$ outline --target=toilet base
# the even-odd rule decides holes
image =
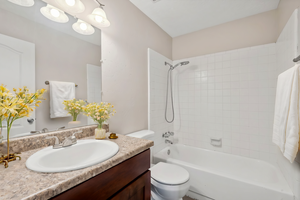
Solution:
[[[151,179],[151,195],[154,200],[181,200],[181,198],[185,196],[189,189],[190,185],[189,181],[179,185],[166,185],[158,182],[152,178]]]
[[[152,194],[152,191],[151,194],[151,200],[164,200],[164,199],[157,197],[159,198],[154,198]],[[183,198],[179,198],[181,199],[177,199],[179,200],[183,200]],[[154,194],[154,196],[155,196],[155,195]]]

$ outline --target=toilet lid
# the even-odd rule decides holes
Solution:
[[[160,162],[157,164],[151,168],[150,167],[151,173],[151,177],[157,181],[164,184],[175,185],[181,184],[187,182],[189,179],[189,175],[188,171],[181,167],[176,165],[167,163]]]

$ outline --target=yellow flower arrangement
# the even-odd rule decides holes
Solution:
[[[85,107],[86,103],[85,101],[81,100],[71,99],[73,100],[66,100],[62,103],[66,106],[65,107],[64,109],[70,114],[71,114],[71,115],[73,119],[73,121],[76,121],[79,114],[83,112],[84,112]]]
[[[41,103],[41,98],[44,93],[46,90],[44,89],[38,90],[34,93],[30,93],[28,88],[25,85],[23,88],[19,88],[18,90],[14,88],[13,91],[14,91],[14,95],[2,84],[0,87],[0,127],[2,127],[2,124],[3,120],[6,120],[7,126],[6,125],[7,131],[7,139],[9,139],[9,133],[12,125],[15,120],[25,117],[29,117],[31,112],[37,107],[39,107],[39,103]]]
[[[0,87],[0,128],[2,131],[2,123],[5,119],[7,126],[6,124],[7,132],[7,155],[2,155],[0,163],[4,162],[6,167],[8,167],[8,162],[15,160],[17,157],[21,157],[9,153],[9,137],[11,128],[14,121],[21,118],[25,117],[29,117],[31,112],[37,107],[38,107],[41,102],[41,98],[46,90],[44,89],[38,90],[34,93],[30,93],[28,88],[25,86],[22,88],[17,89],[13,88],[14,94],[10,93],[10,91],[2,84]]]
[[[113,115],[117,112],[113,109],[114,106],[109,103],[106,103],[102,102],[100,103],[91,103],[86,106],[85,110],[85,114],[90,117],[98,124],[98,128],[101,129],[102,129],[102,124],[112,116],[115,116]]]

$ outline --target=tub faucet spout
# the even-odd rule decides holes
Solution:
[[[170,140],[166,139],[165,142],[167,144],[172,144],[174,143]]]

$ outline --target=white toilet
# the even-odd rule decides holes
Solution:
[[[159,162],[158,164],[154,165],[149,169],[151,172],[151,196],[152,200],[180,200],[188,191],[190,186],[189,179],[189,175],[188,171],[181,167],[176,165],[167,163]],[[152,140],[154,139],[154,132],[150,130],[144,130],[136,132],[126,135],[128,136],[145,139]]]

